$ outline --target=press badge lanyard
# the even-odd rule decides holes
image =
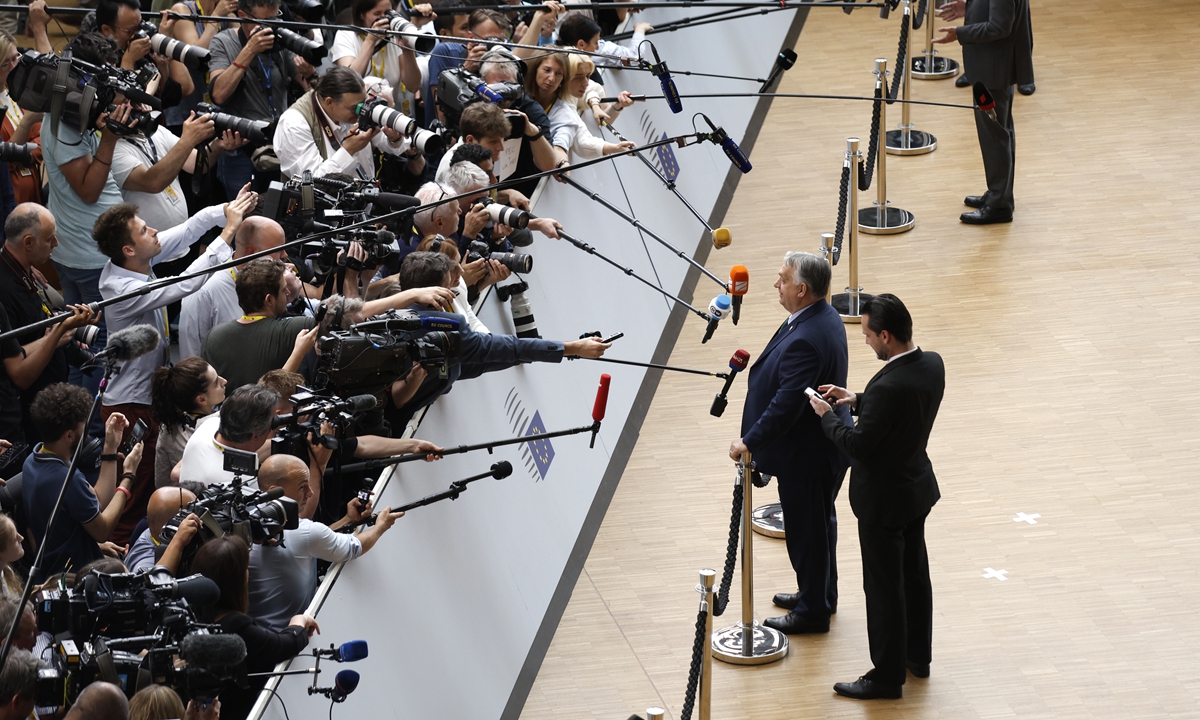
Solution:
[[[272,88],[271,73],[267,66],[263,61],[261,54],[256,57],[259,66],[264,76],[266,91],[270,113],[273,120],[276,116],[276,112]]]
[[[146,140],[149,150],[143,147],[134,138],[124,138],[129,142],[143,154],[150,161],[152,166],[157,164],[159,160],[157,149],[152,138],[147,137]]]
[[[33,294],[38,298],[45,316],[49,317],[53,314],[50,307],[50,302],[43,287],[17,262],[10,255],[7,248],[1,248],[0,253],[5,262],[15,274],[19,275],[27,291]]]

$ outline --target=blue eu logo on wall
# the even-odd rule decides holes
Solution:
[[[661,167],[668,180],[674,182],[678,177],[680,169],[671,145],[661,145],[656,148]],[[666,140],[669,136],[664,132],[660,140]]]
[[[540,478],[544,480],[555,455],[551,442],[547,439],[528,440],[527,445]],[[535,411],[525,436],[529,436],[546,433],[545,427],[539,412]]]

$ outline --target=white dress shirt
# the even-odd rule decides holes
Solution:
[[[104,308],[104,314],[110,338],[117,332],[135,325],[145,324],[154,327],[161,336],[159,349],[123,363],[120,372],[114,376],[105,393],[104,404],[108,406],[129,403],[149,405],[151,401],[150,380],[154,370],[169,363],[169,337],[166,321],[166,306],[198,290],[208,280],[207,276],[199,276],[140,295]],[[161,252],[151,263],[177,255],[180,248],[187,248],[212,227],[224,227],[226,221],[222,205],[215,205],[202,210],[182,225],[160,233]],[[156,277],[125,269],[110,262],[103,267],[99,282],[99,290],[104,299],[115,297],[138,289],[152,282]],[[230,259],[233,251],[224,241],[217,239],[184,272],[189,274],[217,265]]]
[[[891,357],[886,362],[889,363],[907,355],[911,354],[919,350],[919,347],[915,347],[912,349],[898,354]]]
[[[342,146],[335,151],[328,136],[323,136],[326,152],[324,161],[315,143],[312,132],[307,120],[297,109],[290,108],[280,116],[274,136],[273,143],[281,164],[281,173],[284,178],[300,177],[306,169],[316,177],[340,173],[361,179],[373,179],[375,175],[371,146],[384,152],[399,156],[408,149],[410,142],[407,136],[393,146],[382,131],[376,134],[371,143],[352,155]],[[318,103],[319,110],[340,145],[348,135],[349,127],[332,121]]]
[[[574,106],[559,98],[552,106],[548,115],[551,124],[550,139],[553,146],[561,148],[582,158],[589,159],[597,158],[603,155],[604,141],[592,135]]]

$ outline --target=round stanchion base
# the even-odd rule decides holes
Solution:
[[[785,529],[781,503],[771,503],[759,507],[754,510],[752,516],[752,529],[757,533],[767,537],[780,539],[785,538]]]
[[[863,208],[858,211],[859,232],[876,235],[886,235],[902,233],[911,230],[915,225],[915,217],[908,211],[889,206],[883,208],[881,213],[878,205],[870,208]]]
[[[937,138],[928,132],[910,129],[906,132],[900,129],[886,132],[886,148],[888,154],[904,156],[919,155],[933,152],[937,146]]]
[[[957,76],[959,69],[959,64],[956,60],[938,55],[934,55],[930,64],[932,68],[926,69],[928,57],[924,53],[912,58],[912,75],[913,79],[930,80],[939,80],[952,78]]]
[[[749,631],[752,647],[743,648],[743,638],[746,633],[742,625],[738,624],[714,631],[712,639],[712,654],[714,658],[731,664],[748,665],[757,665],[766,664],[783,659],[788,653],[788,639],[785,634],[754,622]]]
[[[849,310],[850,298],[849,293],[839,293],[833,295],[830,303],[834,309],[838,312],[845,324],[857,324],[861,323],[861,315],[850,315]],[[859,292],[858,295],[860,307],[862,303],[874,296],[870,294]]]

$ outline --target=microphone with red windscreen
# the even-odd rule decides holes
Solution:
[[[600,383],[598,388],[592,413],[594,424],[592,428],[592,436],[589,448],[594,447],[594,442],[599,430],[601,422],[605,416],[611,378],[609,374],[605,373],[600,376]]]
[[[727,395],[737,374],[748,367],[750,354],[743,349],[738,349],[730,360],[729,364],[731,371],[726,378],[724,386],[721,391],[715,398],[710,409],[710,414],[717,417],[722,415],[727,406]]]
[[[976,82],[973,86],[973,90],[976,108],[989,116],[991,120],[998,123],[998,118],[995,111],[996,105],[994,98],[990,92],[982,82]]]
[[[738,323],[742,298],[748,292],[749,273],[747,268],[742,265],[736,265],[731,268],[729,276],[728,291],[732,298],[732,321],[735,325]]]

